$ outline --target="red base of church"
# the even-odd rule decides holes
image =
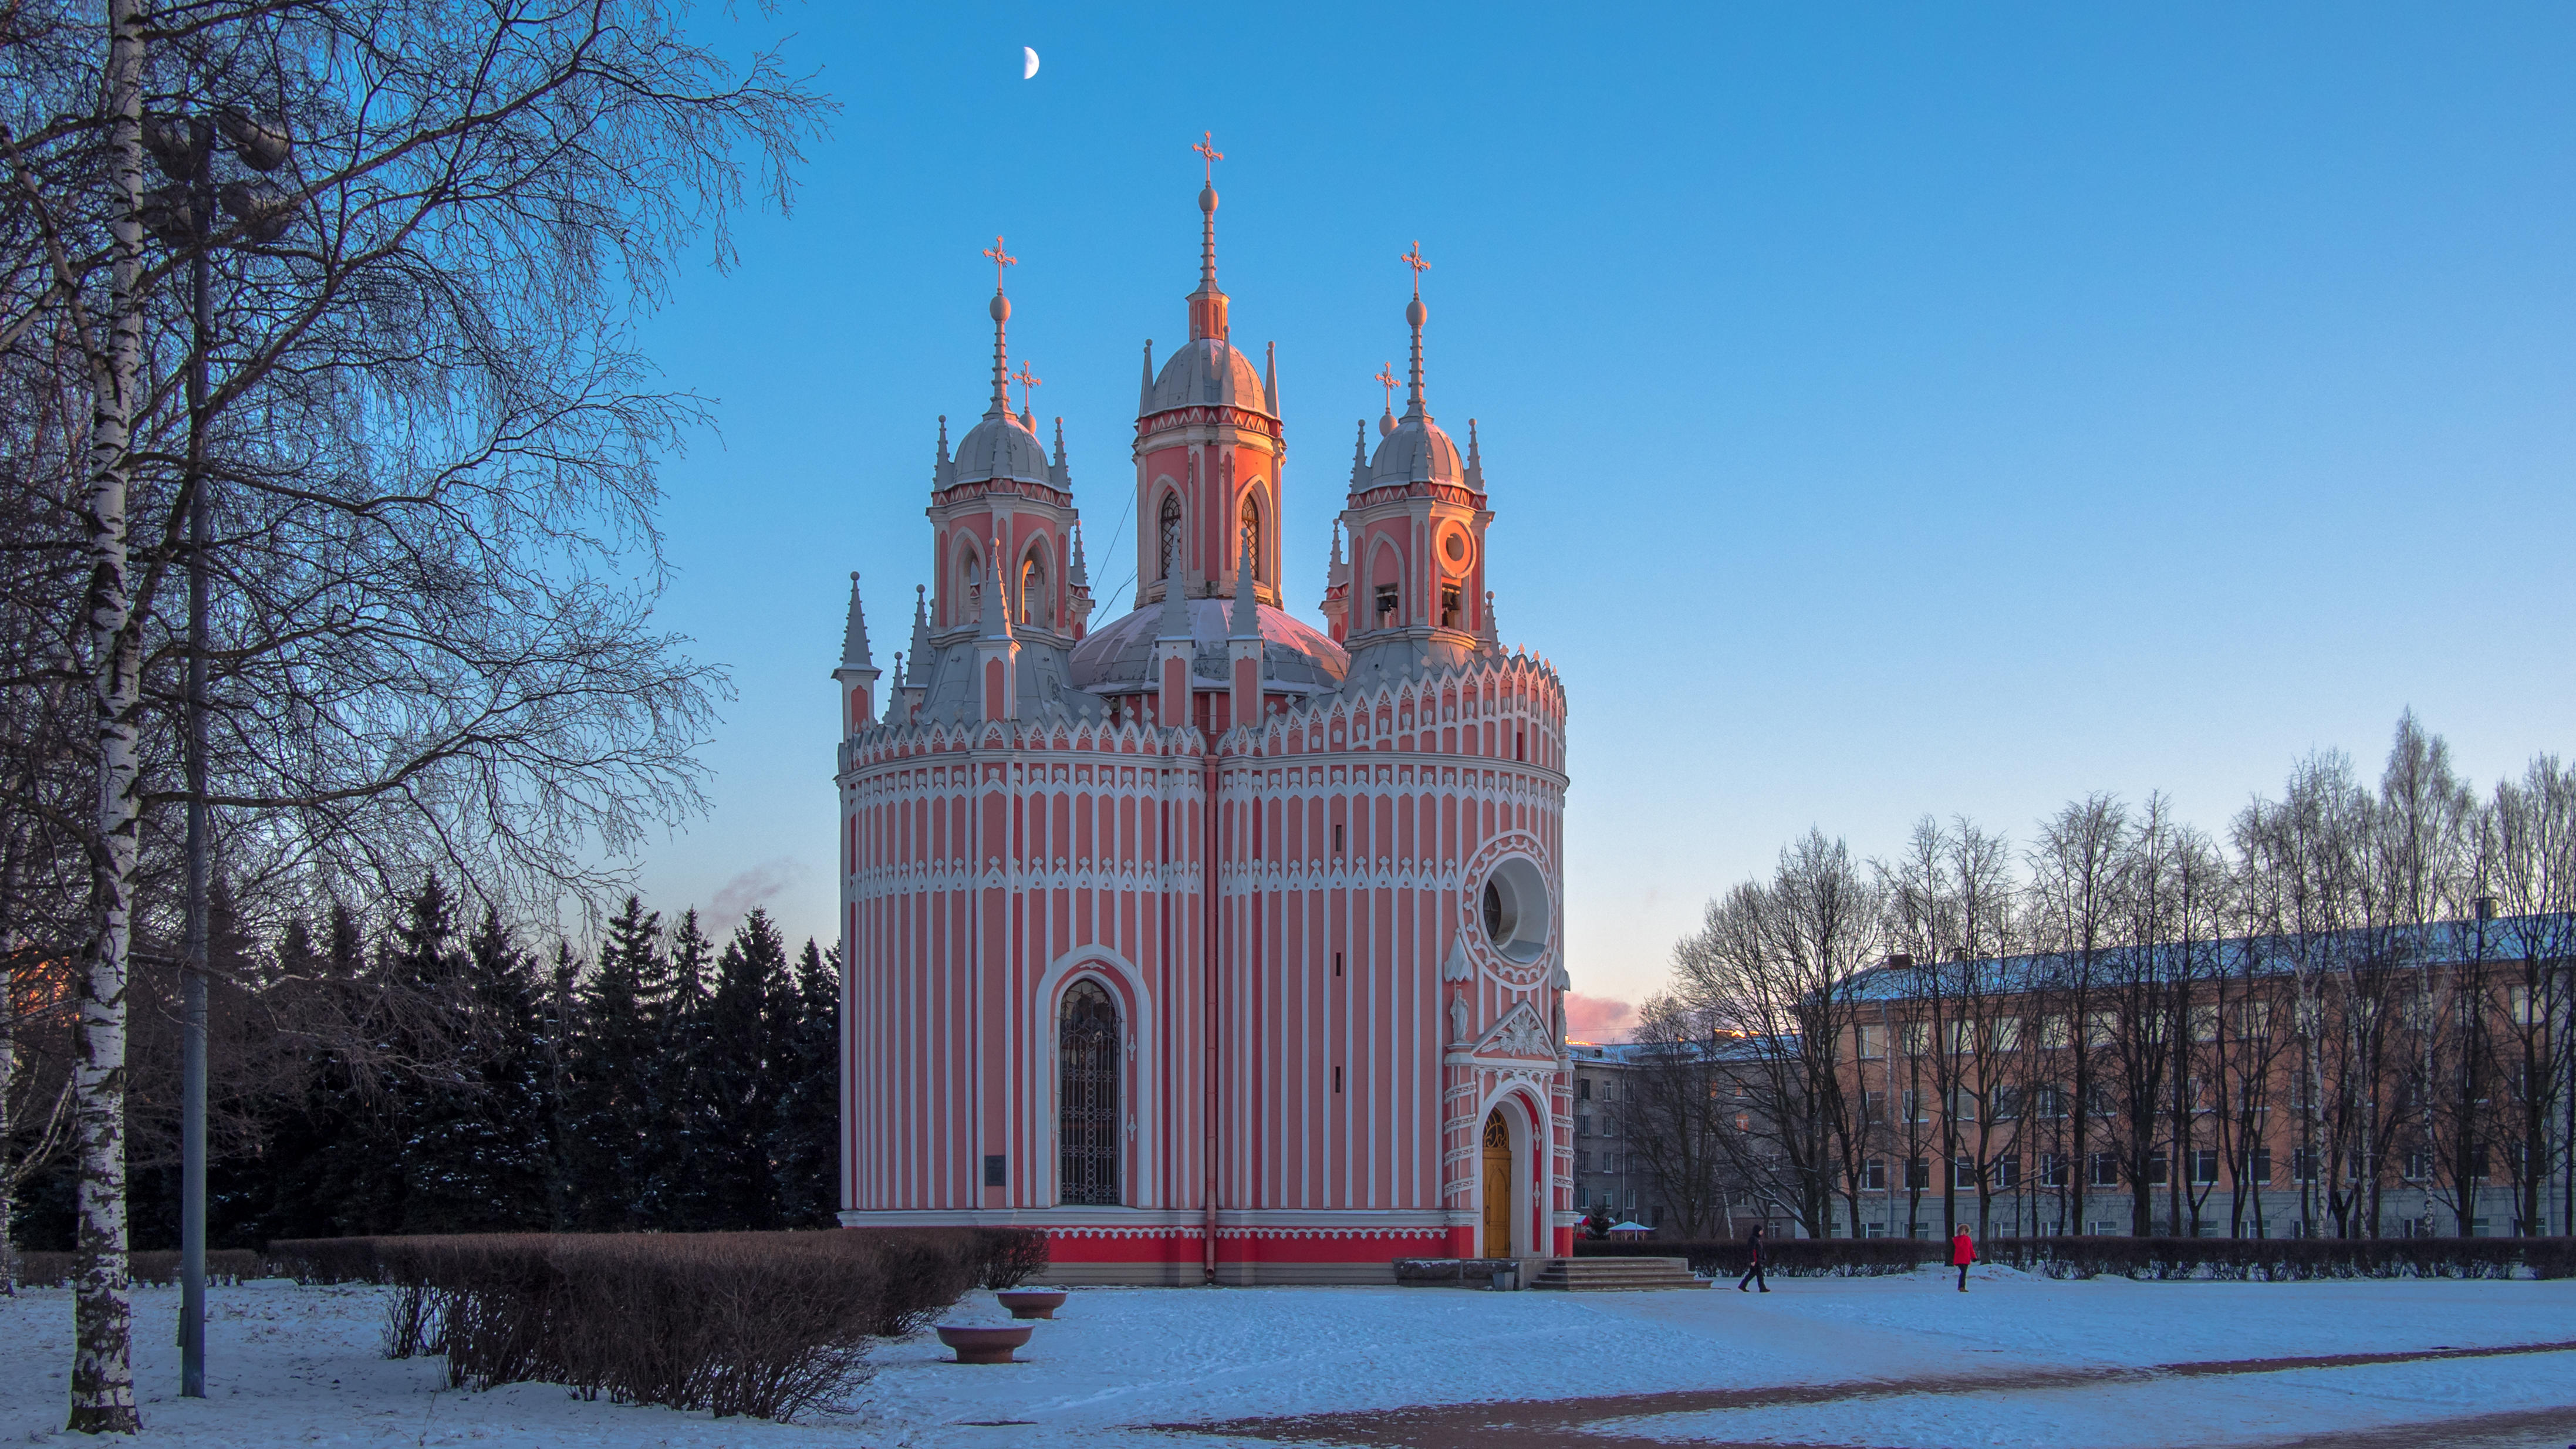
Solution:
[[[1396,1260],[1481,1257],[1473,1226],[1382,1229],[1284,1228],[1219,1225],[1213,1262],[1214,1282],[1227,1285],[1326,1284],[1393,1284]],[[989,1214],[989,1226],[1040,1226],[1049,1239],[1050,1265],[1039,1277],[1050,1283],[1194,1286],[1209,1281],[1210,1266],[1205,1227],[1196,1224],[1141,1227],[1053,1226],[1011,1220],[1015,1214]],[[1575,1228],[1551,1229],[1544,1256],[1571,1257]],[[844,1227],[876,1227],[875,1214],[843,1213]],[[915,1219],[899,1226],[924,1226]]]

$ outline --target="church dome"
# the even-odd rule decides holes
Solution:
[[[1266,390],[1253,362],[1223,339],[1208,337],[1187,342],[1167,359],[1147,394],[1144,411],[1147,415],[1175,408],[1221,404],[1267,415]]]
[[[1069,677],[1074,687],[1102,693],[1125,693],[1155,684],[1152,661],[1163,610],[1159,604],[1142,607],[1103,628],[1090,632],[1072,651]],[[1348,654],[1328,636],[1269,605],[1256,609],[1263,641],[1263,674],[1266,686],[1291,692],[1325,693],[1336,689],[1349,668]],[[1225,688],[1230,678],[1227,647],[1232,599],[1201,598],[1186,600],[1195,648],[1191,671],[1199,688]]]
[[[1041,483],[1051,481],[1046,446],[1014,416],[999,411],[988,413],[965,434],[956,448],[954,478],[958,483],[1002,479]]]
[[[1460,452],[1448,434],[1423,412],[1409,412],[1382,440],[1369,467],[1370,486],[1422,481],[1457,484],[1463,482],[1465,474]]]

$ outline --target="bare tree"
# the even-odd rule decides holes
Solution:
[[[2057,1232],[2081,1232],[2093,1150],[2100,1140],[2088,1127],[2102,1107],[2103,1057],[2110,1031],[2097,1019],[2104,1008],[2108,956],[2122,941],[2120,879],[2130,828],[2128,809],[2112,796],[2097,794],[2069,804],[2041,823],[2028,859],[2031,867],[2030,904],[2023,919],[2048,955],[2038,982],[2051,1011],[2038,1042],[2044,1079],[2039,1087],[2057,1107],[2066,1145],[2059,1162]]]
[[[2497,1032],[2501,1060],[2498,1080],[2512,1111],[2506,1123],[2516,1149],[2509,1153],[2517,1232],[2534,1235],[2549,1231],[2544,1189],[2554,1176],[2576,1193],[2576,1101],[2568,1091],[2571,1056],[2565,1041],[2576,1020],[2576,993],[2571,993],[2570,962],[2576,962],[2576,769],[2563,768],[2553,755],[2533,758],[2520,781],[2499,782],[2489,808],[2494,840],[2488,879],[2507,921],[2495,948],[2505,960]],[[2576,1221],[2576,1201],[2562,1201],[2557,1218],[2563,1233]]]
[[[1621,1135],[1643,1167],[1656,1197],[1670,1215],[1678,1236],[1692,1241],[1709,1236],[1743,1188],[1734,1166],[1743,1156],[1739,1139],[1751,1134],[1734,1129],[1735,1106],[1730,1085],[1720,1070],[1716,1036],[1686,1003],[1664,992],[1640,1005],[1621,1099],[1613,1107]]]
[[[1861,971],[1877,959],[1884,939],[1882,895],[1844,845],[1813,830],[1784,849],[1770,882],[1746,882],[1709,904],[1702,929],[1676,946],[1676,992],[1742,1055],[1744,1079],[1752,1088],[1751,1176],[1755,1190],[1787,1209],[1810,1237],[1830,1235],[1835,1192],[1844,1194],[1851,1223],[1859,1223],[1858,1190],[1866,1132],[1843,1069],[1860,1019]]]
[[[589,0],[538,12],[432,0],[275,0],[153,9],[113,0],[102,23],[62,3],[11,8],[7,224],[22,247],[0,266],[0,359],[84,398],[87,480],[69,529],[14,543],[80,560],[87,577],[81,632],[61,656],[12,662],[20,688],[76,681],[91,703],[94,812],[51,824],[76,836],[90,865],[74,1071],[81,1227],[72,1428],[132,1431],[123,1195],[127,1020],[144,842],[153,810],[181,797],[162,741],[183,650],[168,587],[198,486],[218,489],[213,803],[229,812],[221,844],[235,878],[261,897],[318,900],[340,882],[404,877],[429,861],[476,862],[476,878],[531,897],[591,884],[650,827],[696,808],[694,750],[718,679],[647,627],[661,578],[654,469],[697,404],[648,389],[627,320],[657,299],[670,264],[701,236],[725,257],[725,223],[755,157],[775,198],[821,103],[762,56],[742,79],[684,34],[684,10],[646,0]],[[172,170],[201,139],[169,116],[215,115],[237,146],[285,133],[296,141],[281,180],[229,188],[219,237],[199,233],[147,184],[146,156]],[[183,406],[184,329],[168,326],[181,254],[220,244],[226,328],[200,405]]]

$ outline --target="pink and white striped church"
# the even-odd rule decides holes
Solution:
[[[1230,299],[1217,283],[1212,168],[1186,342],[1156,367],[1148,342],[1134,433],[1137,609],[1094,629],[1079,516],[1058,418],[1051,452],[1026,407],[1013,414],[999,241],[989,407],[951,448],[943,418],[929,497],[931,584],[917,591],[909,647],[880,673],[854,582],[840,667],[844,917],[843,1225],[1010,1224],[1045,1228],[1060,1279],[1162,1283],[1388,1281],[1395,1258],[1566,1256],[1574,1227],[1561,922],[1566,700],[1554,670],[1499,639],[1484,542],[1493,513],[1472,421],[1463,455],[1426,404],[1420,250],[1415,248],[1408,409],[1363,426],[1332,543],[1319,631],[1285,613],[1284,424],[1272,348],[1259,366],[1230,339]]]

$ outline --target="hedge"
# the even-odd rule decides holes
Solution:
[[[1032,1229],[942,1229],[698,1234],[421,1236],[272,1242],[269,1255],[281,1268],[306,1283],[372,1282],[392,1286],[384,1334],[387,1357],[444,1356],[450,1386],[480,1388],[533,1380],[568,1384],[580,1397],[789,1420],[857,1375],[873,1339],[918,1331],[973,1286],[1008,1287],[1046,1264],[1045,1237]]]
[[[71,1284],[78,1256],[71,1252],[21,1251],[16,1253],[16,1283],[24,1287],[63,1287]],[[205,1254],[208,1282],[229,1285],[266,1274],[261,1254],[247,1249],[209,1250]],[[166,1286],[177,1283],[180,1270],[180,1252],[172,1250],[131,1252],[128,1256],[128,1274],[132,1282]]]
[[[1979,1259],[2063,1278],[2117,1276],[2156,1281],[2200,1279],[2255,1281],[2380,1278],[2510,1278],[2522,1273],[2542,1279],[2576,1277],[2576,1238],[2496,1238],[2254,1239],[2070,1236],[1981,1239]],[[1949,1262],[1948,1239],[1766,1239],[1765,1271],[1784,1277],[1887,1275]],[[1687,1257],[1693,1271],[1712,1277],[1740,1277],[1747,1264],[1747,1249],[1742,1241],[1577,1241],[1577,1256]]]

